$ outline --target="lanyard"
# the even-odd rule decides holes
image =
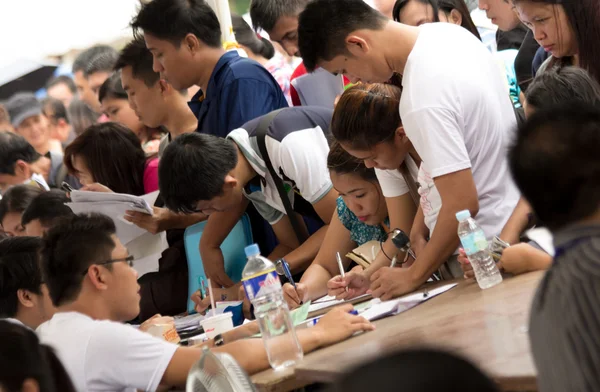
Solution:
[[[585,236],[587,237],[584,237],[572,240],[561,246],[556,249],[554,259],[558,259],[560,257],[567,251],[584,242],[586,242],[590,241],[593,237],[589,236]]]

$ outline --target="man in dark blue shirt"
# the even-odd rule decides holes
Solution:
[[[153,68],[178,91],[196,85],[201,88],[189,104],[198,119],[198,132],[224,137],[232,130],[253,119],[277,109],[288,106],[282,90],[269,72],[255,61],[242,57],[236,52],[225,52],[222,46],[220,24],[214,12],[204,0],[189,1],[181,0],[154,0],[143,5],[131,24],[135,33],[142,32],[147,46],[154,56]]]

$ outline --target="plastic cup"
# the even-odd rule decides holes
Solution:
[[[204,330],[208,339],[213,339],[216,335],[224,333],[229,331],[234,328],[232,317],[233,316],[232,312],[226,312],[200,321],[200,324]]]

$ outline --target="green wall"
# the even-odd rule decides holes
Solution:
[[[250,0],[229,0],[231,11],[233,13],[235,13],[241,15],[245,14],[248,11]]]

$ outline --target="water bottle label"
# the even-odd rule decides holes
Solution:
[[[467,255],[471,255],[476,253],[480,251],[488,250],[488,243],[486,239],[485,234],[480,230],[461,237],[461,242],[465,251]]]
[[[272,293],[281,291],[281,283],[275,269],[274,269],[243,279],[242,281],[247,297],[251,302],[255,299]]]

